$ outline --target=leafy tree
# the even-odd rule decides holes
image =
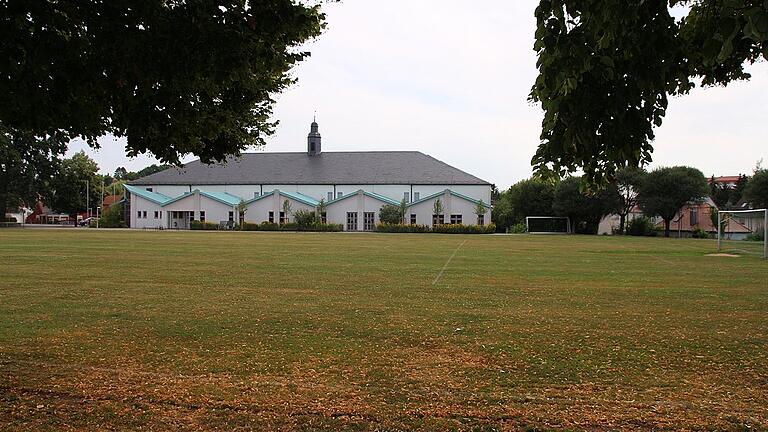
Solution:
[[[482,201],[478,201],[478,202],[475,207],[474,212],[477,216],[478,221],[481,216],[484,216],[487,211],[487,207],[486,206]]]
[[[530,99],[541,104],[544,113],[540,145],[531,162],[537,171],[551,171],[561,176],[579,169],[583,170],[588,183],[605,183],[623,166],[640,166],[651,160],[653,128],[661,126],[668,104],[668,95],[686,93],[693,87],[692,78],[701,78],[703,85],[724,85],[733,80],[750,78],[743,66],[768,55],[768,5],[762,0],[674,0],[670,1],[620,0],[541,0],[535,12],[537,23],[534,49],[537,53],[539,74],[532,88]],[[679,23],[670,15],[670,8],[679,3],[692,5],[687,16]]]
[[[289,215],[291,214],[291,205],[289,200],[285,199],[282,205],[282,210],[284,214],[284,216],[286,223],[289,219]]]
[[[83,211],[87,211],[89,202],[91,211],[101,204],[101,184],[97,175],[98,169],[98,164],[81,150],[71,157],[61,162],[59,174],[52,181],[52,194],[51,207],[59,211],[71,214]]]
[[[37,137],[30,133],[20,131],[9,128],[0,123],[0,215],[4,216],[7,211],[14,209],[22,204],[33,206],[40,195],[47,197],[51,182],[58,172],[59,168],[59,157],[66,152],[66,139],[59,134],[42,138]]]
[[[117,180],[129,180],[128,176],[128,172],[125,167],[118,167],[115,171],[113,175],[114,179]]]
[[[37,136],[48,136],[60,131],[70,137],[81,137],[97,148],[96,138],[106,134],[127,137],[127,152],[130,157],[150,151],[163,162],[178,164],[180,155],[190,153],[200,157],[204,162],[219,161],[250,146],[263,145],[265,137],[273,133],[276,123],[269,121],[275,96],[295,81],[289,74],[291,68],[309,54],[300,49],[303,43],[319,35],[323,27],[324,16],[317,7],[290,0],[150,1],[112,0],[11,0],[0,3],[0,94],[6,96],[0,107],[0,121],[9,127],[28,131]]]
[[[581,190],[582,179],[578,177],[569,177],[558,183],[554,192],[553,210],[556,215],[570,218],[574,232],[596,234],[601,219],[606,215],[616,212],[619,205],[619,194],[615,186],[611,185],[591,194]]]
[[[316,215],[318,219],[322,219],[327,210],[327,203],[326,203],[324,198],[319,201],[319,202],[316,208]]]
[[[515,224],[512,219],[512,208],[509,197],[509,190],[500,193],[498,197],[494,201],[491,218],[496,227],[499,232],[505,232],[508,228]]]
[[[619,198],[617,212],[620,218],[619,230],[620,234],[625,232],[627,217],[637,204],[638,187],[646,174],[644,170],[633,167],[623,167],[616,172],[616,186]]]
[[[664,220],[665,228],[665,237],[669,237],[670,223],[684,205],[690,201],[698,199],[707,195],[708,189],[706,178],[698,169],[682,166],[659,168],[647,174],[639,188],[638,203],[646,214],[653,216],[659,216]]]
[[[749,182],[744,190],[743,197],[751,204],[753,208],[764,208],[768,207],[768,169],[758,169],[754,174],[749,181]]]
[[[551,183],[536,179],[529,179],[518,182],[509,188],[508,193],[508,198],[511,209],[509,224],[512,225],[524,222],[527,216],[554,216],[552,205],[553,205],[555,186]]]
[[[723,208],[727,206],[730,200],[731,196],[731,188],[727,184],[723,184],[717,183],[715,178],[713,175],[709,180],[709,184],[710,190],[709,195],[712,200],[717,206],[719,208]]]
[[[433,205],[433,214],[436,215],[442,215],[444,211],[443,204],[442,206],[442,202],[439,198],[437,199],[436,199]]]
[[[740,174],[735,186],[730,192],[730,203],[735,206],[737,204],[741,201],[743,193],[749,182],[749,177],[743,174]]]
[[[408,203],[404,197],[399,204],[399,211],[401,222],[401,223],[405,224],[405,216],[407,212],[408,208]]]
[[[236,208],[241,229],[243,228],[243,224],[245,221],[245,216],[248,209],[247,203],[243,200],[241,199],[239,203],[237,204]]]
[[[389,204],[385,204],[380,208],[379,213],[379,218],[380,222],[390,224],[401,224],[403,220],[401,209],[399,205]]]
[[[127,227],[123,218],[123,210],[120,204],[115,203],[109,206],[104,212],[101,216],[99,222],[99,226],[103,228],[120,228]]]
[[[303,228],[307,228],[318,224],[318,215],[313,211],[300,209],[294,212],[294,221],[299,227]]]

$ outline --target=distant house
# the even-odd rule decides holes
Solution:
[[[721,176],[708,179],[708,181],[710,184],[714,183],[719,185],[731,187],[735,187],[740,179],[740,176]]]
[[[698,201],[692,201],[685,205],[680,211],[678,215],[670,224],[670,234],[674,236],[676,232],[679,237],[690,237],[696,229],[701,229],[713,235],[717,233],[717,226],[713,224],[711,215],[712,209],[718,210],[716,204],[708,197]],[[724,228],[723,236],[728,239],[739,240],[745,239],[752,231],[749,227],[745,225],[736,218],[726,218],[727,222]],[[657,224],[659,229],[663,229],[663,221]]]
[[[123,200],[123,196],[121,195],[108,195],[103,198],[103,211],[106,211],[110,206]]]

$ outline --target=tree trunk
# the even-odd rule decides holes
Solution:
[[[5,222],[5,217],[7,209],[7,199],[5,194],[0,194],[0,217],[3,217],[0,221],[1,222]]]
[[[665,229],[664,237],[670,237],[670,229],[671,219],[664,219]]]
[[[619,233],[624,235],[625,231],[626,215],[624,214],[620,214],[620,220]]]

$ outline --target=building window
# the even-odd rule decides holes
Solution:
[[[234,222],[234,213],[233,211],[229,211],[228,214],[228,219],[230,222]]]
[[[255,198],[256,198],[260,196],[260,192],[256,191],[256,193],[255,191],[253,195],[254,197]]]
[[[346,230],[349,231],[357,231],[358,213],[356,212],[347,212],[347,221]]]
[[[158,219],[159,218],[158,215],[158,211],[154,211],[153,213],[154,219]]]
[[[434,225],[440,225],[444,224],[444,215],[439,215],[433,214],[432,223]]]
[[[417,218],[416,214],[410,214],[410,224],[412,225],[416,225],[417,223]]]
[[[337,199],[342,197],[343,196],[343,192],[339,191],[338,193],[337,191]]]
[[[695,226],[693,225],[698,225],[699,221],[698,220],[698,213],[697,208],[691,208],[690,211],[690,225]]]
[[[414,201],[418,201],[420,198],[420,194],[419,192],[415,192],[414,191],[413,196]]]
[[[280,211],[279,214],[279,220],[280,224],[283,224],[288,223],[288,219],[285,212],[284,211]]]
[[[373,212],[365,212],[363,213],[364,217],[364,231],[373,231],[375,227],[375,222],[374,224],[375,219],[374,217],[375,213]]]
[[[200,211],[200,220],[201,222],[205,222],[206,218],[205,217],[205,211]]]
[[[462,215],[460,214],[452,214],[450,217],[450,223],[453,224],[462,224]]]
[[[333,192],[328,192],[327,195],[327,201],[332,201],[334,199]]]
[[[146,190],[150,192],[153,192],[153,188],[151,187],[147,187]]]
[[[326,212],[322,212],[320,216],[321,219],[321,223],[326,224],[327,222],[327,214]]]
[[[194,211],[190,211],[189,214],[189,221],[190,223],[194,221],[195,220],[194,215],[195,217],[195,213]]]
[[[274,211],[269,211],[268,215],[268,219],[269,223],[274,223]]]
[[[143,218],[146,219],[147,217],[147,211],[143,211]]]
[[[484,215],[480,214],[482,215],[478,215],[477,220],[477,225],[479,226],[483,226],[484,224]]]
[[[410,193],[408,192],[404,192],[403,199],[406,202],[410,202]]]
[[[140,219],[141,217],[142,212],[141,211],[137,211],[137,218]]]

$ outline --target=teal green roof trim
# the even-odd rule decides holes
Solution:
[[[249,204],[260,200],[269,196],[272,196],[273,194],[274,193],[270,191],[258,196],[255,196],[255,197],[245,201],[247,205],[248,204]]]
[[[133,194],[162,206],[166,203],[172,199],[167,196],[160,193],[152,192],[146,190],[145,188],[124,184],[123,186],[129,193]]]
[[[292,199],[299,202],[312,206],[316,206],[320,203],[313,198],[298,192],[277,191],[282,195]]]
[[[221,203],[233,206],[237,205],[242,201],[242,198],[225,192],[215,192],[199,190],[199,193],[203,196],[221,202]]]

